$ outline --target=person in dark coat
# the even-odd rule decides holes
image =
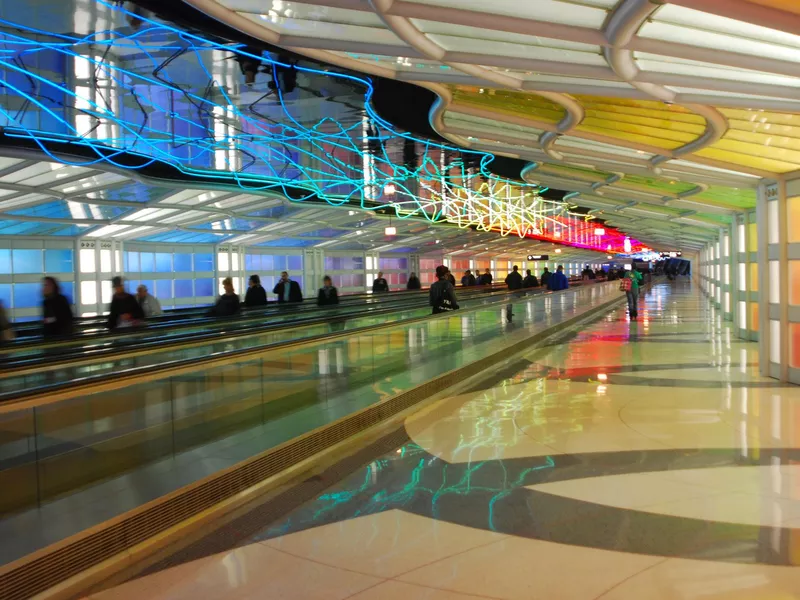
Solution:
[[[531,288],[539,286],[539,282],[534,274],[533,276],[531,269],[526,269],[526,276],[523,280],[522,284],[524,288]]]
[[[218,299],[215,305],[209,312],[209,316],[222,317],[226,317],[235,315],[239,313],[241,308],[239,296],[235,293],[232,278],[228,277],[223,280],[222,284],[225,292]]]
[[[295,281],[289,278],[288,272],[284,271],[281,274],[281,279],[275,286],[272,292],[278,296],[278,301],[280,304],[293,303],[299,303],[303,301],[302,292],[298,283]]]
[[[421,284],[420,280],[416,275],[416,274],[412,272],[409,277],[407,284],[407,290],[421,290]]]
[[[461,286],[467,287],[476,285],[476,279],[469,269],[465,271],[464,275],[461,280]]]
[[[436,268],[437,281],[431,287],[429,293],[429,301],[432,308],[432,314],[438,314],[455,310],[459,308],[456,297],[454,285],[450,281],[448,277],[449,271],[445,266],[441,265]]]
[[[518,271],[518,267],[516,265],[512,267],[512,272],[507,275],[505,282],[509,290],[513,291],[522,289],[523,285],[523,279]]]
[[[48,276],[43,278],[42,282],[43,288],[43,328],[42,333],[45,338],[68,336],[73,334],[73,313],[68,300],[60,291],[60,285],[56,279]]]
[[[136,325],[145,318],[143,310],[136,297],[129,293],[124,288],[124,282],[123,278],[119,276],[115,276],[112,280],[112,286],[114,293],[110,306],[110,310],[107,322],[107,327],[111,330],[121,327],[128,327]]]
[[[563,266],[559,265],[557,269],[556,273],[552,274],[548,282],[548,289],[552,291],[559,291],[568,289],[569,287],[568,279],[567,278],[563,271]]]
[[[325,276],[323,280],[323,287],[319,289],[317,300],[317,306],[339,305],[339,300],[337,288],[332,285],[332,280],[329,276]]]
[[[254,274],[249,277],[249,287],[246,293],[244,303],[245,307],[255,307],[267,305],[267,295],[265,289],[262,287],[259,276]]]
[[[549,288],[549,282],[552,274],[546,266],[541,274],[540,281],[542,286]]]
[[[373,293],[382,293],[389,292],[389,286],[387,280],[383,276],[383,272],[379,272],[377,278],[373,282],[372,289]]]
[[[15,333],[7,316],[2,303],[0,303],[0,344],[13,341],[15,338]]]
[[[446,271],[446,275],[445,276],[450,283],[454,286],[456,285],[456,281],[454,276],[447,266],[446,268],[445,266]]]
[[[480,277],[479,282],[478,280],[478,285],[492,285],[493,277],[489,269],[486,269],[484,273]]]

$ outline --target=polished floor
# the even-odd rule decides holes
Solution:
[[[570,332],[477,382],[468,392],[444,400],[413,415],[400,430],[300,486],[295,496],[309,499],[281,517],[270,503],[256,508],[120,586],[91,594],[94,599],[258,598],[384,600],[402,599],[463,600],[479,598],[565,600],[783,600],[800,597],[800,464],[800,390],[757,375],[758,345],[733,338],[730,327],[688,281],[659,284],[643,298],[639,321],[631,322],[621,308],[580,332]]]

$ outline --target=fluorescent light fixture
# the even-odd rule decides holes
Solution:
[[[594,234],[597,236],[604,236],[605,234],[605,229],[601,228],[597,228],[594,230]]]
[[[384,186],[383,191],[385,195],[390,196],[395,194],[396,192],[396,187],[394,184],[390,183]]]
[[[397,234],[397,230],[396,227],[392,226],[388,226],[387,228],[386,226],[384,231],[386,236],[393,236]]]

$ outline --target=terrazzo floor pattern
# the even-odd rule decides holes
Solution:
[[[246,598],[392,600],[542,599],[547,600],[786,600],[800,597],[800,410],[800,390],[759,376],[757,344],[736,339],[731,328],[688,281],[658,284],[642,298],[639,321],[632,322],[621,308],[565,340],[532,351],[501,372],[490,374],[466,392],[419,410],[371,456],[325,484],[310,500],[270,523],[254,511],[197,543],[121,586],[92,593],[94,599]]]

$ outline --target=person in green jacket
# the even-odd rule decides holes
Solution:
[[[638,306],[640,286],[643,280],[642,274],[634,268],[625,272],[625,278],[631,279],[631,288],[626,293],[630,317],[634,319],[638,317]]]

